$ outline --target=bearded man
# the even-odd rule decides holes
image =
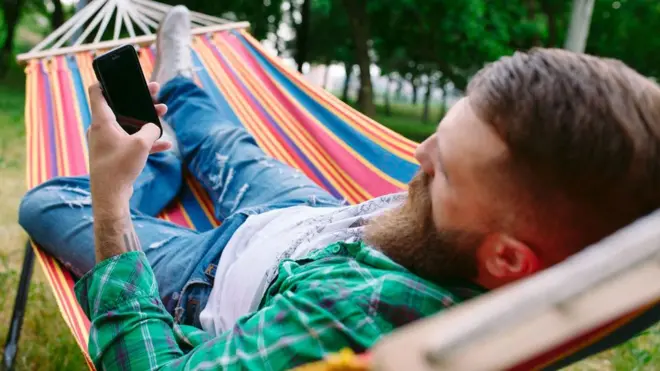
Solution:
[[[30,236],[78,277],[77,298],[92,322],[89,352],[98,369],[285,369],[316,360],[347,346],[360,353],[398,327],[550,267],[660,206],[660,87],[619,62],[564,51],[541,49],[506,57],[487,66],[471,80],[466,96],[453,106],[432,136],[418,146],[415,156],[421,166],[406,192],[381,197],[349,207],[294,169],[267,156],[240,124],[229,119],[193,81],[189,12],[177,6],[164,19],[157,39],[158,57],[150,89],[159,102],[156,108],[174,134],[170,142],[159,138],[160,130],[151,123],[132,136],[121,130],[98,85],[89,88],[93,119],[89,131],[90,177],[56,178],[28,192],[20,208],[20,222]],[[222,226],[200,234],[154,217],[178,194],[185,165],[209,193]]]

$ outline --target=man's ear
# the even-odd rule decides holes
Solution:
[[[477,252],[477,258],[480,269],[478,281],[485,286],[492,289],[525,277],[535,273],[541,269],[541,265],[540,260],[534,251],[524,243],[508,235],[497,233],[490,235],[484,239]]]

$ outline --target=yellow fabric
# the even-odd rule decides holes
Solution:
[[[292,369],[292,371],[369,371],[368,363],[354,354],[350,349],[342,349],[339,353],[328,356],[325,360],[305,365]]]

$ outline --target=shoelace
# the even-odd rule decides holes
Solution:
[[[188,46],[182,42],[182,38],[169,36],[168,38],[171,43],[174,44],[174,47],[177,52],[174,55],[174,61],[175,71],[178,73],[184,72],[188,72],[194,74],[202,69],[202,68],[194,66],[191,59],[189,55],[185,56],[184,53],[190,53]],[[184,59],[188,59],[185,62]],[[180,67],[185,66],[187,67]]]

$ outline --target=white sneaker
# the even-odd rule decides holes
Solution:
[[[191,26],[189,10],[185,6],[179,5],[172,8],[162,20],[158,30],[156,43],[157,53],[156,62],[151,77],[151,81],[156,81],[162,86],[167,82],[177,76],[181,76],[192,79],[194,74],[194,68],[190,52],[191,36]],[[178,146],[178,142],[174,131],[171,125],[166,121],[161,118],[161,125],[163,130],[162,139],[170,141],[172,145],[171,151],[181,159],[181,154]]]
[[[182,76],[192,79],[194,74],[194,67],[190,51],[191,39],[191,26],[189,10],[185,6],[177,5],[172,8],[166,15],[160,24],[156,39],[157,56],[151,80],[158,82],[161,86],[175,77]]]

